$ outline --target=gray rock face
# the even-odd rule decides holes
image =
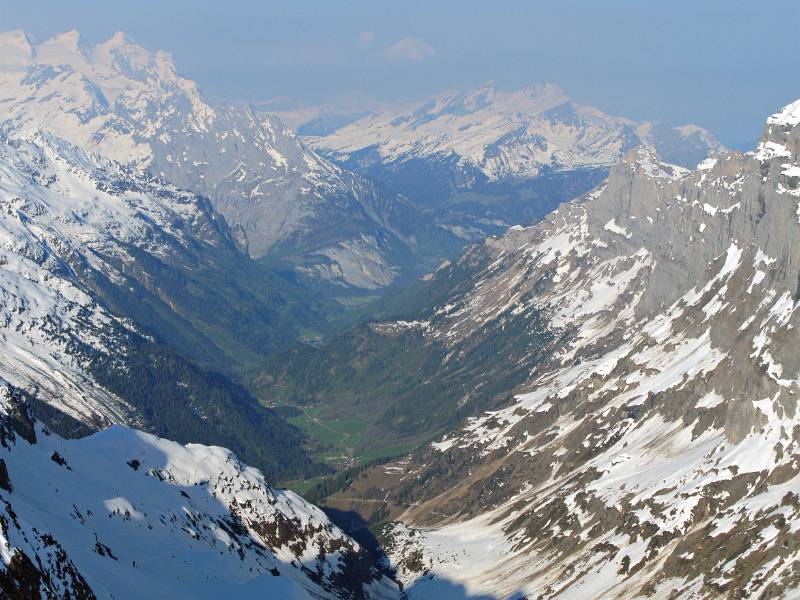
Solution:
[[[452,347],[487,330],[514,330],[532,310],[545,316],[549,338],[531,330],[531,339],[548,340],[546,348],[530,348],[546,361],[532,364],[530,377],[506,407],[475,416],[419,454],[374,471],[341,495],[368,497],[378,480],[397,523],[388,529],[390,552],[405,583],[423,592],[438,579],[454,581],[472,591],[499,597],[685,598],[794,597],[800,584],[800,554],[793,540],[800,523],[800,456],[798,276],[800,265],[800,100],[770,117],[759,148],[751,154],[727,153],[703,162],[692,172],[661,163],[646,149],[630,153],[614,168],[605,186],[557,211],[536,227],[515,229],[477,250],[487,265],[468,289],[447,301],[421,329],[430,341]],[[513,353],[494,338],[498,361]]]

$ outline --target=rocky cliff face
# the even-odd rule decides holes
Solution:
[[[271,488],[258,470],[245,466],[227,449],[191,444],[185,447],[120,425],[79,440],[66,441],[35,422],[21,393],[0,379],[0,594],[7,598],[217,598],[228,595],[245,598],[278,598],[385,599],[401,597],[396,584],[373,568],[363,550],[328,520],[324,513],[291,492]]]
[[[451,584],[472,593],[501,598],[611,597],[791,597],[800,585],[800,567],[796,531],[800,523],[800,457],[798,450],[800,373],[797,301],[800,245],[800,101],[771,116],[758,150],[750,154],[727,153],[704,162],[693,172],[662,164],[647,150],[634,151],[613,168],[608,182],[590,195],[564,206],[536,227],[515,229],[477,250],[487,265],[471,287],[448,300],[428,321],[417,324],[429,340],[452,348],[488,329],[511,330],[534,311],[541,316],[529,337],[547,344],[528,347],[529,356],[501,345],[492,361],[514,360],[530,366],[530,375],[506,406],[467,419],[462,426],[413,456],[373,471],[331,501],[342,507],[359,507],[352,497],[374,498],[377,485],[395,523],[386,530],[387,545],[412,598]]]

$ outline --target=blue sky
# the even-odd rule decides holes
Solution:
[[[536,82],[558,82],[575,100],[629,118],[665,120],[674,124],[693,122],[711,129],[725,143],[737,145],[757,138],[767,114],[800,95],[800,1],[776,0],[767,2],[611,0],[507,1],[314,1],[166,1],[80,0],[64,1],[3,0],[0,29],[22,28],[40,39],[64,30],[77,29],[91,41],[101,41],[120,29],[148,48],[171,51],[181,72],[197,80],[210,96],[254,101],[283,95],[309,103],[363,94],[383,100],[420,98],[448,88],[465,89],[493,79],[500,88],[509,89]]]

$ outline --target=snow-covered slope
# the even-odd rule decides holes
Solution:
[[[59,412],[91,429],[120,423],[171,436],[181,441],[224,442],[244,458],[272,475],[299,476],[313,464],[302,449],[300,433],[222,376],[210,374],[186,360],[214,361],[214,373],[218,373],[232,357],[275,348],[276,341],[288,342],[303,322],[291,309],[292,297],[271,274],[237,251],[225,223],[202,198],[147,175],[83,151],[49,134],[35,133],[27,138],[10,138],[0,133],[0,377]],[[49,413],[41,419],[53,424]]]
[[[800,314],[797,310],[800,238],[800,103],[793,103],[771,117],[756,153],[728,153],[704,162],[693,172],[660,163],[644,148],[626,155],[602,188],[563,207],[536,227],[514,229],[467,257],[483,254],[486,266],[467,287],[423,322],[375,326],[390,336],[399,327],[416,327],[428,341],[454,350],[492,330],[490,361],[515,360],[530,371],[504,407],[472,417],[422,452],[370,472],[332,500],[340,507],[360,508],[354,497],[369,498],[368,512],[383,498],[397,523],[387,531],[387,548],[412,599],[452,590],[494,598],[685,598],[796,597],[800,591],[800,554],[798,550],[800,465],[798,394],[800,390]],[[504,347],[504,335],[528,326],[529,345]]]
[[[361,287],[379,287],[392,281],[399,271],[392,255],[407,245],[394,223],[397,200],[382,198],[373,184],[324,160],[307,148],[276,117],[258,116],[246,106],[213,105],[203,98],[195,83],[179,76],[170,55],[162,51],[150,53],[120,33],[94,47],[85,45],[76,31],[65,33],[34,46],[23,31],[0,34],[0,120],[24,136],[42,128],[85,149],[148,172],[208,197],[234,230],[240,245],[256,258],[272,253],[291,257],[305,273]]]
[[[383,112],[367,116],[324,136],[306,138],[313,147],[345,164],[401,163],[420,159],[462,170],[460,186],[469,188],[476,172],[492,181],[533,178],[545,172],[610,166],[633,147],[642,146],[655,151],[667,162],[691,166],[722,148],[707,131],[695,126],[687,126],[674,129],[659,123],[640,123],[607,115],[594,108],[575,104],[555,84],[538,85],[511,92],[496,90],[491,82],[468,92],[444,92],[403,113]]]
[[[117,352],[120,334],[135,333],[132,323],[109,313],[84,284],[92,271],[102,274],[111,281],[125,282],[124,272],[114,266],[134,263],[129,245],[158,256],[168,252],[172,243],[186,243],[194,224],[200,232],[208,215],[193,195],[137,180],[133,175],[46,134],[36,133],[28,140],[0,138],[0,298],[0,338],[4,344],[0,360],[0,375],[16,386],[37,392],[40,398],[74,418],[89,423],[136,422],[131,407],[98,385],[88,371],[89,356]]]
[[[401,597],[396,584],[373,568],[363,550],[329,521],[325,514],[290,491],[271,489],[259,471],[244,465],[226,449],[192,444],[185,446],[118,425],[82,439],[65,441],[35,422],[19,392],[0,379],[0,595],[6,598],[187,598],[388,599]]]

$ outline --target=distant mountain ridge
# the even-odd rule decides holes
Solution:
[[[303,137],[318,152],[343,167],[365,175],[426,208],[434,222],[467,243],[480,241],[484,236],[501,234],[508,226],[533,224],[564,202],[591,190],[607,176],[609,168],[633,148],[644,147],[669,163],[690,167],[724,148],[707,131],[692,125],[675,128],[663,123],[642,122],[611,116],[597,109],[573,102],[556,84],[533,85],[516,91],[497,90],[491,82],[467,92],[446,91],[410,108],[385,109],[348,122],[339,128],[328,127],[331,121],[300,123],[300,132],[323,126],[323,133]]]
[[[474,168],[491,181],[533,178],[548,170],[562,171],[580,168],[609,167],[632,148],[642,146],[653,151],[664,161],[692,168],[704,158],[724,148],[708,131],[693,125],[673,128],[661,123],[641,122],[610,116],[594,108],[575,103],[555,84],[535,85],[509,92],[499,90],[491,82],[467,92],[444,92],[421,103],[414,109],[403,113],[383,112],[361,118],[323,136],[306,136],[307,140],[314,148],[344,164],[400,163],[414,159],[440,160],[451,155],[460,166]]]
[[[204,98],[196,83],[180,76],[170,56],[163,51],[149,52],[119,32],[103,43],[88,46],[74,30],[34,45],[23,31],[0,33],[0,118],[6,128],[23,136],[42,128],[80,147],[150,173],[208,198],[230,227],[240,249],[310,283],[359,290],[379,290],[457,254],[463,245],[514,224],[535,222],[560,203],[592,188],[625,150],[640,144],[657,149],[666,161],[688,163],[720,148],[705,131],[691,127],[674,129],[656,124],[637,124],[576,105],[554,86],[536,86],[514,93],[498,92],[491,84],[469,93],[444,93],[406,113],[370,115],[337,129],[327,121],[307,126],[334,132],[322,137],[299,138],[272,115],[257,113],[242,104],[213,103]],[[334,160],[324,158],[305,142]]]

